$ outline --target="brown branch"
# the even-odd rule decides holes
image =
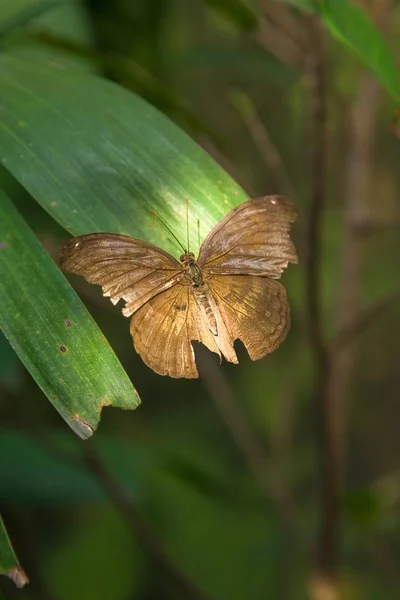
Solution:
[[[338,297],[336,302],[337,328],[339,339],[359,321],[362,292],[362,280],[367,236],[363,230],[358,227],[359,215],[364,214],[370,186],[370,177],[374,139],[374,130],[379,89],[376,83],[369,75],[365,75],[351,109],[349,127],[349,144],[345,185],[345,209],[343,229],[343,239],[341,249],[341,260],[338,285]],[[335,405],[334,425],[336,441],[339,455],[338,459],[339,479],[343,479],[346,448],[348,414],[352,389],[353,372],[357,351],[357,344],[344,344],[338,353],[334,351],[338,349],[337,338],[332,348],[330,394]]]
[[[366,329],[375,323],[376,320],[388,309],[392,306],[394,302],[400,298],[400,290],[394,290],[365,309],[358,314],[354,321],[346,324],[338,331],[331,344],[331,353],[339,352],[343,350],[351,343]]]
[[[287,6],[279,0],[277,1],[265,0],[262,7],[262,11],[266,18],[272,22],[282,33],[292,40],[293,43],[297,45],[298,51],[306,49],[306,41],[305,30],[298,16]]]
[[[83,459],[88,469],[105,493],[107,497],[124,519],[134,536],[138,538],[160,568],[168,577],[186,600],[210,600],[209,596],[196,585],[189,577],[176,563],[150,525],[140,512],[132,499],[105,465],[94,449],[90,442],[86,442],[83,452]]]
[[[355,344],[346,344],[336,353],[337,345],[328,349],[323,335],[318,292],[321,288],[319,267],[321,215],[324,202],[326,174],[326,97],[322,34],[316,21],[312,17],[310,31],[311,76],[314,82],[312,95],[316,101],[314,108],[313,177],[313,198],[310,217],[308,269],[308,319],[310,336],[319,366],[319,379],[317,389],[317,397],[320,413],[319,417],[321,468],[321,521],[317,551],[317,572],[312,584],[314,598],[337,597],[338,590],[336,581],[338,568],[337,545],[340,526],[339,496],[343,478],[346,437],[352,374],[355,357]],[[365,214],[365,204],[370,186],[371,167],[374,133],[379,95],[377,83],[367,74],[352,106],[349,130],[349,147],[347,162],[347,171],[344,239],[341,250],[342,260],[337,307],[339,335],[348,341],[367,323],[364,319],[360,322],[359,317],[365,232],[356,225]],[[388,15],[388,1],[375,0],[375,9],[381,15]]]
[[[329,394],[329,356],[324,336],[321,309],[321,241],[323,213],[326,199],[327,161],[327,126],[326,67],[324,45],[324,33],[320,22],[314,17],[309,18],[309,69],[311,120],[311,146],[312,150],[311,161],[311,202],[309,216],[307,268],[307,320],[309,336],[317,367],[316,397],[317,407],[317,436],[319,443],[320,469],[320,528],[317,542],[316,555],[317,580],[324,581],[324,585],[334,590],[337,567],[337,538],[339,511],[336,465],[336,453],[333,429],[333,411]]]
[[[344,343],[338,352],[337,340],[341,337],[344,342],[357,341],[354,334],[366,324],[365,315],[361,312],[362,285],[367,236],[365,230],[359,226],[369,212],[369,201],[372,177],[372,168],[374,153],[376,124],[381,95],[380,87],[370,74],[365,74],[357,88],[357,93],[350,109],[348,130],[349,140],[346,161],[347,170],[345,175],[343,239],[341,249],[341,260],[336,307],[338,336],[331,350],[330,376],[328,393],[334,408],[333,421],[335,444],[337,456],[337,469],[338,486],[342,485],[345,468],[349,412],[351,403],[354,367],[357,355],[357,343]],[[375,0],[371,5],[377,25],[384,26],[389,20],[391,0]],[[367,315],[367,324],[371,317]]]
[[[276,147],[273,143],[266,128],[249,96],[239,91],[235,90],[230,94],[232,102],[242,118],[252,138],[254,143],[260,154],[271,176],[271,186],[275,192],[284,193],[293,198],[296,196],[293,186],[282,159]]]
[[[304,56],[298,44],[283,31],[279,29],[276,25],[270,23],[267,19],[262,17],[259,22],[259,27],[254,36],[259,45],[267,51],[275,56],[283,63],[295,68],[301,67],[303,62]]]
[[[273,464],[269,459],[262,445],[247,421],[245,416],[237,403],[230,387],[220,367],[215,362],[208,351],[199,346],[196,350],[196,360],[199,370],[201,380],[211,397],[224,423],[231,435],[233,440],[245,459],[257,483],[267,499],[272,505],[283,528],[291,538],[297,539],[299,535],[294,518],[294,505],[291,492],[285,484]]]
[[[325,366],[327,352],[324,337],[321,312],[320,291],[321,268],[320,270],[322,221],[326,197],[327,132],[326,83],[324,48],[324,38],[322,27],[316,18],[311,17],[309,29],[310,39],[309,62],[309,93],[311,129],[311,154],[310,158],[311,168],[311,199],[309,212],[308,235],[307,270],[307,288],[308,332],[320,368]]]
[[[400,215],[398,211],[393,211],[392,213],[384,216],[380,216],[372,214],[361,215],[357,215],[351,226],[360,235],[368,236],[377,232],[384,230],[388,230],[399,227],[400,223]]]

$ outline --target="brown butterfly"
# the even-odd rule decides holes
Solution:
[[[297,263],[296,250],[289,236],[290,225],[297,217],[291,201],[283,196],[265,196],[248,201],[234,208],[212,229],[202,244],[197,262],[193,253],[188,251],[181,255],[179,262],[165,251],[149,243],[123,235],[103,233],[90,234],[71,239],[61,252],[61,266],[63,270],[84,276],[88,282],[101,285],[104,293],[115,305],[121,298],[127,303],[122,311],[125,317],[132,316],[130,330],[136,350],[146,364],[159,374],[174,377],[198,378],[192,341],[202,342],[207,348],[233,363],[238,362],[233,343],[239,338],[244,344],[252,360],[258,360],[273,351],[285,338],[290,325],[290,312],[284,287],[277,280],[290,262]]]

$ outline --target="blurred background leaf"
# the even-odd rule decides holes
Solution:
[[[18,562],[3,522],[1,515],[0,516],[0,575],[4,575],[10,578],[14,582],[17,587],[23,587],[28,581],[27,577]]]
[[[247,2],[243,2],[240,0],[206,0],[209,6],[226,18],[240,29],[247,30],[253,30],[257,25],[257,18],[256,13],[252,9]]]
[[[282,0],[282,3],[285,3],[306,11],[313,12],[317,10],[319,1],[321,0]]]
[[[40,16],[44,13],[48,13],[52,9],[61,5],[64,0],[17,0],[13,1],[7,0],[2,0],[1,5],[0,34],[2,37],[10,30],[15,29],[29,21]]]
[[[374,74],[395,101],[400,102],[400,78],[395,59],[390,47],[384,37],[362,9],[348,0],[322,0],[321,5],[321,14],[328,29],[338,40],[359,57]]]

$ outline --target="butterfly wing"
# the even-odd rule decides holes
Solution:
[[[274,351],[285,338],[290,326],[290,312],[285,289],[280,283],[275,280],[264,277],[246,275],[232,276],[228,275],[221,277],[212,277],[207,283],[217,308],[220,322],[218,326],[220,334],[225,326],[227,333],[224,338],[229,340],[233,351],[233,342],[239,338],[245,346],[252,360],[257,360]],[[225,351],[221,348],[226,359],[232,361]]]
[[[240,274],[265,276],[273,278],[279,278],[289,262],[296,263],[297,257],[296,250],[289,236],[290,227],[296,218],[296,212],[290,199],[283,196],[264,196],[246,202],[234,208],[214,227],[205,239],[201,247],[198,262],[203,269],[205,274],[218,275]]]
[[[147,365],[159,374],[191,378],[198,376],[192,341],[198,341],[230,362],[238,362],[233,345],[236,339],[242,339],[251,358],[255,360],[274,350],[285,337],[290,324],[289,309],[284,288],[271,278],[278,278],[289,262],[298,262],[295,249],[289,237],[289,229],[296,216],[290,200],[276,195],[249,201],[233,209],[209,234],[202,245],[198,262],[203,271],[204,288],[217,325],[217,333],[211,330],[192,285],[185,275],[181,265],[167,253],[143,241],[116,234],[93,234],[71,239],[61,253],[61,268],[83,276],[91,283],[101,284],[104,294],[115,304],[122,298],[127,302],[122,314],[132,317],[130,329],[136,350]]]
[[[61,252],[60,264],[63,270],[84,276],[90,283],[102,285],[103,293],[115,304],[122,298],[127,303],[122,313],[126,316],[132,315],[130,330],[136,350],[146,364],[159,374],[175,377],[198,378],[194,352],[190,341],[200,341],[212,351],[221,354],[215,338],[201,314],[195,299],[192,285],[184,276],[181,264],[164,251],[146,242],[117,234],[91,234],[71,239]],[[225,349],[223,342],[219,344]]]
[[[296,212],[290,199],[282,196],[264,196],[241,204],[228,213],[209,234],[204,241],[200,250],[199,261],[218,319],[218,337],[216,341],[220,350],[227,360],[235,362],[236,356],[233,346],[235,340],[240,339],[244,344],[251,358],[256,360],[273,351],[286,337],[290,324],[290,312],[284,287],[274,279],[279,278],[289,262],[297,263],[297,254],[289,235],[291,223],[296,220]]]
[[[237,363],[238,361],[234,348],[234,341],[239,338],[244,344],[252,360],[257,360],[276,349],[285,338],[290,325],[290,313],[284,287],[277,281],[265,277],[241,276],[212,277],[206,285],[207,293],[217,324],[217,334],[212,333],[207,322],[200,310],[192,286],[181,283],[152,298],[132,316],[130,329],[136,350],[146,364],[159,374],[177,378],[196,378],[198,375],[192,341],[199,341],[209,349],[230,362]]]
[[[194,296],[193,287],[180,282],[176,286],[152,298],[135,313],[132,317],[130,329],[136,350],[146,364],[161,375],[168,375],[175,378],[198,378],[198,373],[195,362],[195,356],[191,341],[200,341],[212,351],[221,355],[218,344],[218,336],[213,335],[208,326],[207,322],[202,316]]]
[[[60,265],[63,270],[83,276],[88,282],[101,285],[103,290],[103,295],[108,297],[115,305],[121,298],[127,302],[122,314],[129,316],[136,311],[152,297],[176,285],[184,276],[181,264],[166,252],[144,241],[135,239],[124,235],[102,233],[86,235],[71,239],[62,250],[60,258]]]

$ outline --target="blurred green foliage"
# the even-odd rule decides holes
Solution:
[[[306,65],[308,22],[317,12],[343,47],[326,35],[329,82],[328,154],[329,160],[328,200],[322,231],[321,307],[327,339],[335,338],[341,265],[345,259],[346,178],[353,159],[350,119],[365,78],[363,62],[385,89],[373,120],[375,135],[372,155],[367,158],[372,180],[358,225],[365,236],[363,268],[359,296],[360,311],[398,290],[399,143],[390,126],[400,83],[392,55],[399,54],[399,3],[388,3],[380,20],[392,26],[381,36],[366,12],[372,3],[344,2],[282,2],[154,0],[104,2],[100,0],[0,0],[0,74],[3,89],[0,184],[53,260],[68,235],[105,227],[107,223],[172,250],[171,242],[144,217],[149,206],[155,206],[182,237],[185,229],[176,207],[189,194],[195,214],[201,217],[202,237],[229,207],[249,195],[285,192],[288,182],[295,191],[300,220],[293,231],[302,261],[283,276],[292,308],[292,332],[275,354],[253,364],[239,347],[240,364],[219,367],[246,419],[265,450],[271,468],[266,472],[272,491],[278,483],[295,504],[289,527],[296,525],[296,534],[279,519],[275,500],[264,493],[201,382],[164,379],[148,370],[133,351],[127,322],[95,289],[74,278],[73,284],[140,393],[143,403],[134,413],[105,408],[99,432],[84,447],[95,448],[182,570],[214,599],[296,599],[309,598],[310,565],[319,523],[319,462],[316,426],[316,368],[305,332],[306,225],[309,213],[309,104]],[[19,559],[32,582],[20,592],[6,578],[0,578],[0,592],[4,597],[145,600],[183,598],[109,500],[84,462],[82,442],[74,436],[27,373],[4,337],[0,337],[0,508]],[[339,576],[342,597],[347,600],[397,598],[399,583],[399,369],[399,302],[395,300],[374,316],[352,341],[356,349],[346,441]],[[20,158],[16,138],[22,113],[28,116],[35,140],[32,156]],[[145,174],[144,205],[132,188],[154,157],[154,176]],[[179,126],[207,150],[236,181],[237,185],[184,135]],[[242,112],[232,99],[237,92],[250,100],[255,112]],[[170,151],[183,160],[177,171],[162,160]],[[130,92],[150,102],[179,127],[171,124]],[[279,156],[284,168],[278,173],[270,149]],[[0,561],[8,542],[0,535]],[[125,165],[114,168],[122,151]],[[72,198],[82,218],[74,218]],[[134,124],[145,123],[143,136]],[[106,77],[122,87],[112,87]]]

